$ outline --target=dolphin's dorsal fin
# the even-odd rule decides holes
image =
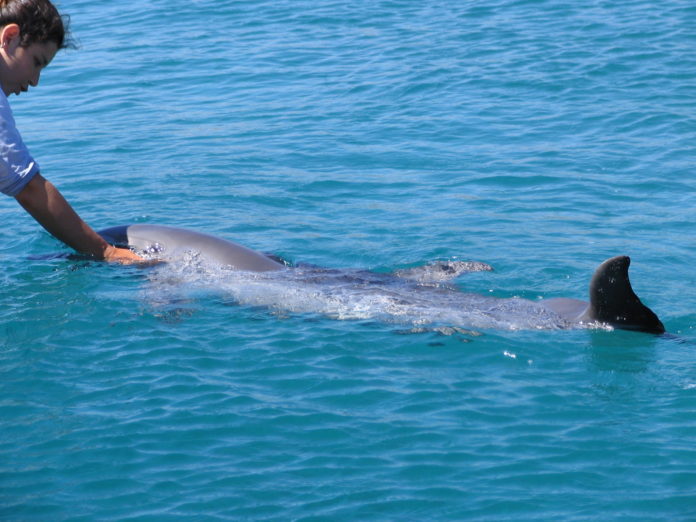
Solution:
[[[603,262],[596,270],[590,283],[590,302],[589,315],[591,319],[607,323],[617,328],[640,331],[657,334],[665,332],[665,328],[655,313],[643,304],[633,290],[631,286],[628,274],[630,260],[629,256],[617,256]]]

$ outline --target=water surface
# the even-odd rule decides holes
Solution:
[[[11,100],[20,130],[45,173],[96,229],[139,221],[203,230],[302,263],[386,272],[444,259],[487,261],[496,271],[469,274],[454,282],[460,290],[498,297],[586,297],[589,276],[600,261],[617,254],[631,255],[634,289],[683,342],[630,332],[481,329],[422,331],[369,316],[342,320],[301,311],[288,313],[240,302],[226,292],[224,278],[215,289],[194,284],[153,285],[148,270],[44,256],[67,251],[6,198],[2,201],[0,323],[0,518],[15,520],[196,519],[471,520],[529,519],[686,520],[696,518],[694,330],[694,167],[696,67],[693,6],[683,0],[591,2],[571,6],[554,1],[418,2],[403,0],[360,2],[161,0],[105,5],[84,0],[63,0],[81,49],[59,53],[34,91]]]

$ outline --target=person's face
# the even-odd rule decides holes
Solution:
[[[26,47],[19,46],[20,36],[19,27],[15,24],[11,24],[0,30],[0,86],[7,97],[13,93],[18,95],[22,92],[26,92],[30,86],[34,87],[38,85],[41,71],[49,64],[57,52],[57,45],[53,42],[33,43]]]

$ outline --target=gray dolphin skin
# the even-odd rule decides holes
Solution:
[[[481,297],[490,309],[490,301],[517,303],[529,302],[530,311],[541,310],[557,315],[567,327],[579,327],[597,324],[606,324],[615,328],[657,334],[665,333],[665,328],[655,313],[643,304],[633,291],[628,274],[630,258],[626,256],[617,256],[603,262],[595,271],[589,286],[589,302],[567,298],[555,298],[532,302],[522,299],[500,299]],[[258,272],[278,272],[292,269],[268,256],[228,240],[190,230],[162,225],[134,224],[106,229],[99,232],[106,241],[117,246],[127,246],[156,258],[168,261],[189,252],[196,252],[208,261],[241,271]],[[416,293],[423,289],[427,291],[429,287],[414,283],[420,276],[409,269],[408,274],[377,274],[365,272],[345,272],[340,275],[342,281],[348,281],[351,277],[357,281],[356,290],[364,293],[365,281],[377,287],[393,281],[411,280],[408,290]],[[432,283],[455,277],[465,271],[491,270],[489,266],[482,263],[459,263],[455,268],[449,263],[427,265],[441,270],[441,274],[427,273]],[[319,268],[310,281],[315,282],[329,274],[338,272]],[[476,300],[467,302],[474,302],[480,307],[481,299]],[[327,280],[335,280],[336,276],[332,275]]]
[[[174,258],[186,251],[198,251],[210,261],[240,270],[260,272],[280,270],[286,267],[265,255],[230,241],[210,235],[180,228],[159,225],[133,224],[135,225],[119,226],[99,231],[100,235],[109,243],[120,246],[127,246],[165,260]]]

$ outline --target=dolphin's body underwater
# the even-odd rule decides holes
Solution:
[[[253,303],[281,309],[323,313],[349,318],[359,316],[346,309],[358,302],[363,309],[366,303],[381,310],[365,317],[389,315],[394,321],[426,312],[429,321],[458,321],[456,313],[465,311],[466,317],[460,321],[461,326],[486,327],[506,326],[505,315],[515,315],[514,328],[583,328],[609,325],[616,328],[658,334],[665,333],[665,328],[655,313],[643,304],[633,291],[628,277],[629,257],[619,256],[604,261],[595,271],[589,286],[589,303],[578,299],[556,298],[537,301],[516,298],[504,299],[465,293],[434,283],[453,278],[465,271],[490,270],[484,263],[443,262],[430,265],[430,272],[404,271],[400,274],[381,274],[365,271],[331,270],[314,267],[292,268],[266,255],[221,238],[185,229],[158,225],[135,224],[106,229],[99,232],[110,244],[129,247],[164,261],[174,260],[188,252],[195,252],[208,262],[239,271],[259,274],[252,282],[257,284],[262,273],[268,280],[296,286],[295,305],[287,307],[281,301],[287,298],[289,292],[278,290],[278,283],[265,295],[255,294]],[[343,302],[343,313],[334,312],[337,301]],[[321,304],[317,304],[316,297],[319,293],[325,296]],[[297,290],[310,285],[312,290]],[[424,319],[411,319],[416,323]]]

